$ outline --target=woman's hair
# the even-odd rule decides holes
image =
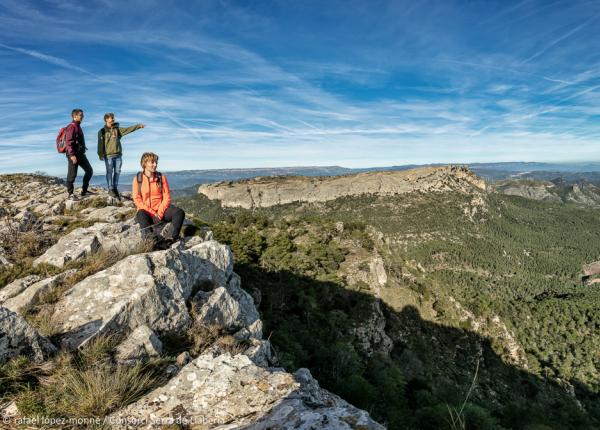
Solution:
[[[76,114],[83,113],[83,110],[78,108],[72,110],[72,114],[71,114],[73,118]]]
[[[154,153],[151,152],[147,152],[142,155],[140,162],[142,169],[146,168],[145,167],[146,162],[150,161],[154,161],[158,162],[159,156]]]

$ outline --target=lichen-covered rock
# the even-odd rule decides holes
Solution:
[[[27,276],[16,280],[7,285],[0,290],[0,304],[4,303],[7,300],[19,294],[31,285],[43,279],[38,275],[29,275]]]
[[[133,208],[129,206],[115,207],[117,206],[108,206],[100,208],[91,208],[83,209],[81,212],[85,219],[92,220],[98,220],[101,222],[117,222],[123,219],[121,218],[132,212]]]
[[[34,261],[34,266],[44,263],[51,264],[58,267],[62,267],[69,261],[83,258],[102,249],[105,250],[113,250],[124,253],[135,250],[142,242],[139,225],[132,219],[124,222],[100,222],[88,227],[77,228],[68,234],[60,238],[59,241]]]
[[[77,228],[70,233],[60,238],[58,242],[50,248],[42,255],[34,260],[33,265],[37,266],[43,263],[50,264],[59,267],[63,267],[68,261],[81,259],[99,250],[100,246],[100,242],[94,233],[94,226],[85,228]]]
[[[66,278],[75,272],[75,270],[70,270],[59,274],[39,281],[29,285],[17,294],[8,298],[0,303],[3,306],[15,312],[20,312],[21,309],[26,309],[39,301],[40,296],[47,292],[56,286]]]
[[[132,255],[114,265],[87,278],[73,286],[56,305],[52,319],[61,334],[61,344],[68,348],[75,348],[97,336],[117,332],[130,332],[142,325],[146,325],[159,334],[177,332],[189,326],[191,318],[187,310],[186,303],[196,285],[208,282],[217,285],[225,285],[233,270],[232,255],[228,247],[213,241],[201,243],[189,249],[182,247],[145,254]]]
[[[143,325],[136,328],[116,349],[115,357],[119,363],[134,363],[138,361],[144,361],[151,357],[159,357],[162,353],[162,343],[156,334],[147,325]]]
[[[320,388],[307,370],[302,370],[293,375],[282,370],[257,366],[245,355],[241,354],[232,356],[227,353],[215,357],[209,354],[201,355],[181,369],[179,373],[164,386],[156,389],[136,402],[108,417],[113,429],[125,429],[129,428],[150,429],[177,422],[197,425],[201,428],[230,429],[238,428],[251,429],[354,429],[358,428],[378,430],[384,428],[372,420],[367,413],[352,406],[340,398]],[[139,423],[136,427],[127,427],[127,421]]]
[[[270,341],[256,338],[250,338],[251,346],[244,351],[244,355],[248,356],[257,366],[264,367],[268,367],[273,364],[274,359],[273,353]]]
[[[209,292],[199,291],[195,298],[195,304],[198,310],[196,316],[201,323],[207,326],[215,325],[223,328],[230,332],[238,331],[246,327],[250,326],[259,319],[259,315],[254,304],[252,297],[238,286],[230,283],[230,288],[219,287]]]
[[[35,362],[42,362],[57,351],[56,349],[48,339],[41,335],[33,328],[20,316],[14,312],[4,307],[0,307],[0,364],[13,357],[21,355],[27,356],[31,360]]]

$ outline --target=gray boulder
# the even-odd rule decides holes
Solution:
[[[40,296],[54,288],[68,276],[76,272],[74,270],[70,270],[36,282],[27,286],[16,294],[0,302],[3,306],[15,312],[20,312],[21,309],[25,309],[35,304],[39,301]],[[26,285],[26,283],[21,283],[20,285]],[[8,286],[9,287],[16,283],[13,283]],[[16,287],[13,291],[16,291]]]
[[[117,347],[115,356],[118,362],[124,363],[128,364],[146,360],[151,357],[159,357],[162,353],[162,343],[156,334],[146,324],[138,327]]]
[[[57,351],[56,349],[48,339],[41,335],[25,321],[25,319],[14,312],[4,307],[0,307],[0,364],[13,357],[21,355],[27,356],[31,360],[35,362],[42,362]]]
[[[369,418],[368,413],[352,406],[340,398],[320,388],[307,370],[293,375],[279,369],[267,369],[256,365],[245,355],[241,354],[232,356],[227,353],[215,357],[209,354],[201,355],[181,369],[179,373],[164,386],[156,389],[136,402],[108,417],[113,429],[127,429],[127,420],[135,420],[142,424],[137,429],[149,429],[175,423],[204,425],[200,428],[233,429],[315,429],[319,428],[338,429],[354,429],[358,428],[378,430],[384,428]]]
[[[51,264],[58,267],[63,267],[68,261],[77,260],[85,257],[101,250],[112,250],[117,252],[128,253],[132,252],[141,245],[142,241],[139,227],[134,220],[129,220],[124,222],[100,222],[88,227],[82,227],[76,229],[59,239],[59,241],[34,261],[34,266],[44,263]]]
[[[60,238],[56,244],[51,247],[43,254],[34,260],[33,265],[36,267],[44,262],[58,267],[63,267],[68,261],[81,259],[99,250],[100,246],[100,242],[95,234],[95,226],[84,228],[78,228],[66,235]]]
[[[255,321],[259,320],[259,315],[254,305],[252,297],[239,287],[230,289],[223,287],[219,287],[209,292],[199,291],[194,300],[198,310],[196,317],[206,326],[216,325],[221,327],[230,332],[235,332],[253,324]]]
[[[38,275],[29,275],[27,276],[16,280],[7,285],[0,290],[0,304],[4,303],[7,300],[19,294],[31,285],[43,279]]]
[[[56,305],[52,319],[62,334],[61,343],[68,348],[75,348],[99,335],[130,332],[143,325],[147,326],[158,334],[178,332],[188,327],[192,320],[187,310],[186,302],[197,285],[211,283],[217,286],[225,285],[233,270],[232,254],[229,248],[214,241],[207,241],[186,250],[182,245],[168,250],[129,256],[109,268],[88,277],[72,287]]]

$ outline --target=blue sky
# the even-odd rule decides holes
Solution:
[[[57,130],[69,122],[71,108],[82,107],[87,115],[83,125],[96,174],[105,170],[96,155],[96,135],[106,111],[115,112],[122,126],[142,122],[148,127],[124,138],[124,171],[137,171],[140,154],[148,150],[159,153],[161,170],[309,165],[338,165],[353,167],[439,162],[530,161],[587,161],[600,159],[600,1],[525,0],[521,1],[259,1],[139,1],[1,0],[0,5],[0,172],[41,170],[53,174],[65,174],[67,161],[53,149]]]

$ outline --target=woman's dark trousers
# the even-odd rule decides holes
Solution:
[[[164,238],[167,239],[177,240],[179,236],[185,216],[185,212],[176,206],[170,205],[166,210],[164,214],[163,221],[165,223],[172,222],[172,238]],[[135,217],[137,222],[139,223],[142,230],[142,236],[145,238],[152,237],[156,238],[153,226],[154,226],[154,222],[152,216],[144,210],[138,210]]]

